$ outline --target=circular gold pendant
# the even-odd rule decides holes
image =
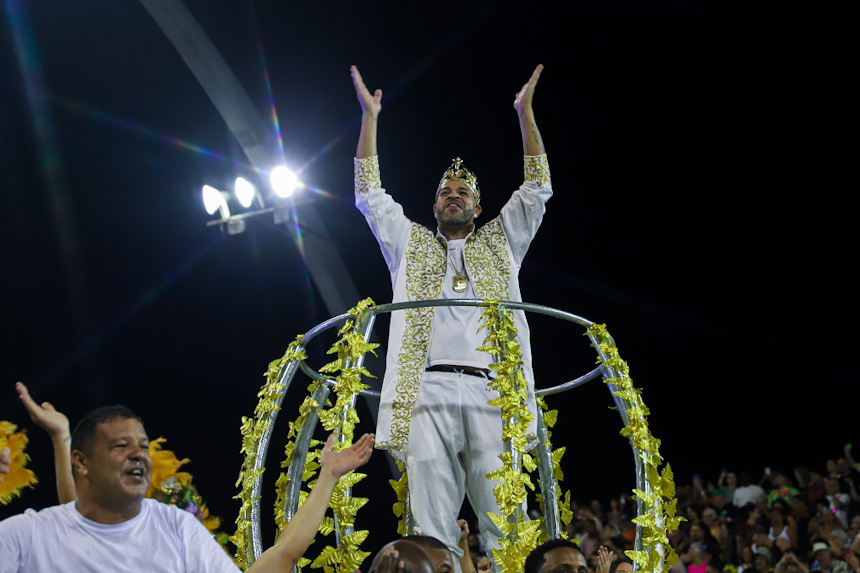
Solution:
[[[453,278],[453,290],[458,293],[461,293],[466,291],[468,279],[465,275],[456,274]]]

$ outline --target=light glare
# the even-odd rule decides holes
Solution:
[[[284,166],[278,166],[271,171],[270,178],[273,191],[280,197],[286,198],[292,195],[298,185],[298,179],[295,173]]]
[[[237,177],[235,181],[234,190],[237,199],[242,206],[246,208],[250,207],[254,199],[256,192],[255,187],[248,181],[242,177]]]
[[[212,215],[221,208],[221,206],[225,204],[225,201],[221,191],[205,184],[202,189],[202,195],[204,206],[208,214]]]

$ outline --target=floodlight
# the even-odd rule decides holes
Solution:
[[[237,177],[235,181],[234,190],[236,198],[243,207],[247,208],[251,206],[256,194],[256,190],[253,184],[242,177]]]
[[[217,211],[221,210],[221,216],[224,220],[230,217],[229,209],[225,195],[225,193],[215,188],[205,184],[202,189],[202,195],[204,206],[208,214],[212,215]]]
[[[271,171],[270,176],[271,185],[274,192],[280,197],[288,197],[292,195],[299,183],[296,174],[291,171],[285,166],[278,166]]]

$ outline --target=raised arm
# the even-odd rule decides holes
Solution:
[[[361,159],[377,155],[377,122],[381,109],[382,89],[377,89],[372,95],[365,85],[359,70],[353,65],[350,69],[357,97],[362,109],[361,129],[355,157]]]
[[[331,496],[340,477],[367,462],[372,452],[374,441],[374,434],[365,434],[351,447],[339,452],[333,452],[335,437],[333,433],[329,437],[321,455],[321,469],[316,483],[304,504],[299,508],[294,517],[281,533],[275,545],[264,552],[249,569],[249,573],[263,573],[288,572],[292,570],[313,540],[323,519]]]
[[[536,123],[532,106],[533,95],[544,65],[538,65],[529,79],[515,96],[514,107],[517,112],[522,136],[524,155],[531,156],[542,155],[546,153],[543,141]]]
[[[476,569],[471,557],[468,542],[468,537],[470,532],[468,524],[465,519],[459,519],[457,522],[461,532],[458,542],[458,547],[463,551],[463,555],[460,559],[460,566],[463,573],[477,573]]]
[[[36,403],[30,395],[26,386],[21,382],[17,382],[16,387],[21,400],[28,412],[32,421],[47,432],[51,438],[53,445],[57,490],[60,503],[66,503],[76,499],[76,492],[72,472],[70,456],[70,448],[71,436],[68,419],[65,415],[58,411],[48,402]]]

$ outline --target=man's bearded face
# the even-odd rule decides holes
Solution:
[[[463,226],[472,224],[475,218],[480,212],[480,206],[475,203],[473,191],[464,182],[457,180],[451,180],[446,182],[437,194],[434,210],[435,217],[439,223],[450,226]]]

